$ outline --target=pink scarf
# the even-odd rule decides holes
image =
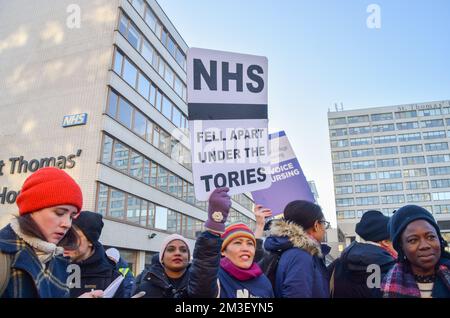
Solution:
[[[231,262],[228,258],[224,257],[220,260],[220,264],[221,268],[231,276],[236,279],[240,281],[245,281],[253,279],[263,274],[263,273],[259,266],[255,263],[253,263],[251,267],[247,269],[243,269],[238,267]]]

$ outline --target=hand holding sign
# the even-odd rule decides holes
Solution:
[[[254,210],[255,217],[256,223],[256,228],[254,233],[256,238],[261,238],[263,235],[264,227],[266,223],[266,219],[272,216],[272,212],[270,209],[266,208],[261,205],[255,205]]]
[[[225,223],[227,219],[231,205],[231,199],[227,192],[229,191],[229,188],[216,188],[212,193],[209,199],[208,214],[208,219],[205,223],[205,228],[215,233],[224,233],[225,229]]]

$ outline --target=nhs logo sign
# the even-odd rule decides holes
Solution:
[[[87,113],[81,113],[83,114],[68,115],[64,116],[62,126],[64,128],[81,125],[85,125],[87,122]]]

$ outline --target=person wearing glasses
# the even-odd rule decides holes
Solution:
[[[274,253],[281,253],[276,270],[274,291],[276,298],[329,298],[329,277],[325,263],[325,256],[330,252],[331,248],[327,245],[320,243],[324,241],[326,230],[330,227],[330,223],[325,221],[323,213],[320,207],[314,203],[302,200],[296,200],[288,204],[284,210],[284,218],[279,220],[273,221],[270,230],[270,235],[265,241],[264,246],[267,251]]]

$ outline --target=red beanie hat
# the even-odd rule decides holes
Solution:
[[[234,239],[238,237],[245,237],[251,239],[256,247],[256,240],[253,231],[246,225],[242,223],[236,223],[228,226],[222,236],[223,241],[221,249],[222,252],[226,249],[227,245]]]
[[[44,168],[38,170],[26,179],[23,185],[20,193],[16,201],[20,215],[34,212],[46,208],[61,205],[71,205],[76,207],[79,213],[81,210],[83,201],[81,189],[74,179],[61,169],[50,167]]]

